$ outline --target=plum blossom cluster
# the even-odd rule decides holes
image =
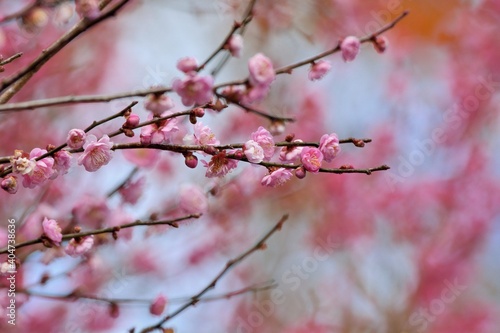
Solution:
[[[43,232],[42,237],[45,246],[50,247],[55,246],[59,247],[61,245],[62,239],[61,227],[59,225],[55,220],[45,217],[42,223]],[[72,238],[64,249],[65,253],[73,257],[77,257],[82,255],[88,252],[92,248],[94,241],[94,235],[89,236]]]

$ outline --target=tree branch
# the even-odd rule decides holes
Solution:
[[[280,230],[285,222],[288,218],[288,215],[284,215],[271,230],[266,233],[255,245],[234,259],[228,261],[225,266],[208,285],[195,295],[190,300],[173,312],[165,317],[157,323],[151,326],[144,328],[139,332],[144,333],[151,332],[155,330],[161,330],[162,325],[188,308],[198,303],[203,295],[215,287],[219,281],[229,270],[243,261],[246,257],[259,250],[264,250],[266,247],[265,243],[276,231]]]

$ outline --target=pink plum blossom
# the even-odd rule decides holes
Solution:
[[[321,137],[320,142],[319,148],[323,155],[325,161],[327,162],[331,162],[338,154],[341,150],[341,148],[339,144],[339,140],[337,134],[333,133],[331,134],[325,134]]]
[[[253,140],[248,140],[244,145],[244,153],[249,162],[254,163],[259,163],[263,161],[264,159],[264,151],[262,147],[257,142]]]
[[[202,105],[210,102],[213,96],[213,90],[212,92],[213,84],[214,80],[212,76],[187,75],[184,79],[176,79],[173,84],[173,89],[181,98],[182,103],[186,106],[190,106],[194,104]]]
[[[219,145],[220,141],[216,139],[215,135],[210,128],[211,127],[206,126],[201,122],[197,122],[194,126],[194,134],[186,135],[183,140],[185,144],[192,145]]]
[[[261,184],[265,186],[272,187],[277,187],[282,185],[286,182],[292,177],[292,172],[288,169],[284,168],[280,168],[276,170],[267,175],[261,180]]]
[[[210,162],[202,161],[202,162],[207,169],[206,173],[206,177],[211,178],[224,176],[228,173],[233,169],[237,168],[237,161],[232,159],[227,158],[225,152],[222,152],[215,155],[211,158]]]
[[[249,80],[252,86],[264,86],[269,87],[275,78],[275,72],[271,60],[262,54],[258,53],[251,58],[250,58],[248,63],[248,67],[250,74]]]
[[[273,156],[275,151],[275,145],[274,140],[271,134],[268,130],[261,126],[257,129],[258,130],[251,134],[251,139],[256,142],[263,148],[264,152],[264,159],[265,161],[269,161]]]
[[[284,147],[281,149],[279,159],[284,162],[294,162],[298,160],[302,151],[303,147],[299,147],[296,146],[292,147]],[[303,142],[303,141],[299,139],[296,140],[293,141],[299,143]]]
[[[75,239],[77,238],[72,238],[67,245],[65,249],[66,254],[70,255],[72,257],[77,257],[82,255],[86,253],[93,247],[94,241],[94,237],[95,236],[91,235],[90,236],[86,236],[81,238]]]
[[[154,116],[160,116],[162,113],[171,109],[174,107],[174,103],[172,99],[168,95],[162,94],[149,94],[145,97],[144,104],[145,109],[152,112]]]
[[[12,168],[13,173],[17,173],[22,175],[26,174],[30,174],[36,166],[36,162],[30,158],[29,154],[21,150],[15,150],[14,154],[10,161]]]
[[[29,188],[34,188],[44,183],[47,179],[51,178],[55,171],[53,170],[54,160],[52,157],[47,157],[35,162],[35,166],[30,173],[23,174],[23,186]],[[46,150],[38,148],[34,148],[30,153],[30,159],[33,160],[37,158],[48,152]]]
[[[141,143],[148,145],[149,144],[158,144],[171,143],[174,134],[179,131],[179,127],[177,126],[178,120],[177,118],[168,118],[170,119],[160,120],[152,124],[142,127],[140,137]],[[168,112],[161,114],[161,117],[165,117],[172,113]],[[152,115],[149,115],[148,120],[154,119]]]
[[[66,142],[68,146],[69,147],[73,149],[78,149],[82,148],[85,142],[86,138],[86,134],[83,130],[79,129],[73,129],[68,132]]]
[[[325,60],[320,60],[311,65],[308,75],[309,80],[313,81],[321,79],[324,75],[330,71],[331,67],[331,63]]]
[[[186,74],[191,73],[196,71],[198,67],[198,63],[196,59],[193,57],[185,57],[180,59],[177,63],[177,69],[178,69]]]
[[[323,159],[323,155],[321,151],[317,148],[309,147],[305,147],[302,149],[301,156],[301,161],[305,169],[308,171],[315,173],[319,171]]]
[[[53,168],[56,172],[55,171],[54,176],[66,174],[71,166],[71,160],[72,156],[69,152],[65,150],[57,151],[54,155],[54,159],[55,163],[54,162]]]
[[[202,214],[207,212],[208,207],[208,203],[207,196],[199,186],[193,185],[185,185],[181,187],[179,194],[179,208],[187,214]]]
[[[226,44],[225,48],[227,48],[233,57],[240,57],[243,46],[243,39],[241,35],[239,34],[233,34],[229,39]]]
[[[358,54],[360,50],[360,40],[356,37],[352,36],[348,36],[342,41],[340,45],[342,56],[345,62],[350,62],[354,60]]]
[[[137,166],[143,168],[149,168],[153,167],[156,163],[160,155],[160,151],[155,149],[131,149],[127,150],[124,150],[122,153],[125,159]]]
[[[150,313],[157,316],[161,315],[164,311],[167,303],[167,300],[165,296],[161,294],[155,298],[150,306]]]
[[[112,157],[112,153],[113,142],[111,142],[109,137],[105,135],[97,141],[97,138],[93,135],[89,135],[84,145],[84,151],[78,160],[78,165],[83,165],[87,172],[94,172],[103,166],[108,164]]]
[[[48,219],[45,217],[42,223],[42,227],[45,235],[46,236],[56,245],[60,245],[62,238],[61,228],[60,227],[56,221],[52,219]]]

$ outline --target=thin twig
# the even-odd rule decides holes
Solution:
[[[124,6],[129,0],[121,0],[108,10],[95,19],[91,20],[84,18],[71,29],[50,46],[42,51],[42,53],[34,60],[19,72],[4,80],[0,84],[0,90],[2,93],[0,96],[0,103],[5,103],[18,92],[31,77],[47,62],[64,47],[81,34],[106,19],[116,14],[116,12]],[[5,89],[10,87],[10,89],[6,90]]]
[[[221,278],[232,268],[243,261],[247,257],[253,253],[266,247],[265,243],[276,231],[280,230],[285,222],[288,218],[288,215],[284,215],[273,228],[264,235],[255,245],[234,259],[228,261],[225,266],[213,279],[208,285],[190,299],[190,300],[173,312],[165,317],[157,323],[151,326],[145,328],[140,331],[142,333],[150,332],[161,329],[162,325],[188,308],[198,303],[203,295],[215,287]]]
[[[192,214],[179,218],[170,220],[152,221],[142,221],[138,220],[134,222],[117,226],[93,230],[83,232],[66,234],[62,236],[62,241],[69,240],[76,237],[83,237],[93,235],[108,233],[116,233],[123,229],[139,226],[169,225],[172,227],[177,228],[179,226],[177,222],[194,218],[198,218],[201,217],[201,214]],[[42,237],[15,244],[14,247],[17,249],[36,244],[42,243],[43,241]],[[9,248],[5,247],[0,250],[0,254],[7,253],[8,249]]]

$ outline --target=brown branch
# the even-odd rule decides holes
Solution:
[[[276,231],[280,230],[285,222],[288,218],[288,215],[284,215],[271,230],[266,233],[255,245],[234,259],[228,261],[225,266],[213,279],[208,285],[190,299],[190,300],[173,312],[165,317],[157,323],[151,326],[145,328],[140,331],[142,333],[152,332],[153,331],[162,329],[162,325],[182,312],[192,306],[196,305],[204,294],[214,288],[219,281],[229,270],[243,261],[246,257],[259,250],[266,248],[266,242]]]
[[[17,292],[31,296],[50,299],[60,301],[68,301],[72,302],[76,299],[85,299],[93,301],[102,302],[109,304],[136,304],[147,305],[151,304],[154,300],[148,299],[111,298],[108,298],[83,294],[75,291],[65,294],[50,294],[28,290],[29,289],[22,289]],[[248,293],[254,293],[271,289],[276,288],[277,284],[272,281],[250,286],[229,292],[208,297],[204,297],[199,299],[198,303],[205,303],[225,299],[230,299],[230,298]],[[168,299],[168,303],[183,303],[191,300],[191,297],[177,297],[179,298]]]
[[[148,89],[107,95],[92,95],[72,96],[68,96],[23,102],[15,103],[11,103],[0,105],[0,112],[30,110],[43,107],[54,106],[61,106],[69,104],[88,103],[103,103],[112,101],[118,99],[133,97],[143,97],[153,93],[163,93],[171,91],[171,88],[160,88],[157,87]]]
[[[108,193],[107,196],[108,198],[112,196],[125,186],[139,170],[138,166],[132,169],[132,170],[123,181]]]
[[[19,52],[11,56],[4,60],[2,59],[0,62],[0,66],[1,66],[5,65],[17,59],[18,58],[19,58],[24,54],[21,52]]]
[[[116,233],[123,229],[139,226],[169,225],[174,228],[178,228],[178,224],[177,222],[193,218],[199,218],[202,214],[192,214],[179,218],[170,220],[152,221],[142,221],[138,220],[134,222],[117,226],[99,229],[76,233],[72,233],[63,235],[62,241],[69,240],[76,237],[83,237],[93,235],[108,233]],[[32,245],[41,243],[43,242],[42,237],[15,244],[14,247],[17,249]],[[0,249],[0,254],[7,253],[7,247]]]
[[[2,81],[0,85],[0,91],[4,92],[0,96],[0,103],[5,103],[18,92],[31,77],[47,62],[64,47],[81,34],[104,20],[116,14],[116,12],[124,6],[129,0],[121,0],[94,20],[83,19],[45,50],[31,63],[17,73]]]

